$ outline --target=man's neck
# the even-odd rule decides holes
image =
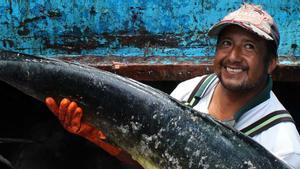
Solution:
[[[226,89],[221,83],[218,83],[212,97],[211,101],[209,105],[209,114],[210,114],[217,119],[223,121],[231,120],[234,119],[235,113],[237,112],[245,105],[254,97],[260,92],[264,89],[262,88],[264,87],[250,91],[244,92],[239,92]]]

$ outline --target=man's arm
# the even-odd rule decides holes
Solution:
[[[81,107],[78,106],[76,102],[73,102],[68,99],[65,98],[61,101],[59,107],[57,104],[55,100],[51,97],[46,97],[45,102],[47,106],[50,110],[60,121],[63,126],[68,132],[79,135],[94,143],[95,144],[111,155],[114,156],[122,162],[126,164],[132,165],[136,167],[137,168],[142,168],[136,161],[131,158],[130,154],[129,154],[120,148],[107,143],[104,141],[106,138],[105,134],[88,123],[84,122],[81,121],[83,115],[83,111]]]

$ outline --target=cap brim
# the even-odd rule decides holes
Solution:
[[[274,40],[271,36],[266,33],[262,31],[258,28],[253,25],[247,25],[247,26],[241,22],[233,21],[228,22],[230,21],[223,22],[222,21],[212,26],[208,32],[208,36],[213,37],[217,37],[222,30],[226,27],[230,25],[236,25],[241,27],[256,34],[261,37],[268,40]]]

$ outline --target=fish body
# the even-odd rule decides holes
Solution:
[[[107,141],[125,150],[146,169],[203,169],[214,168],[219,169],[289,169],[285,163],[278,159],[260,145],[248,137],[208,116],[182,104],[165,93],[131,79],[84,65],[17,53],[0,51],[0,80],[43,102],[46,96],[51,96],[58,100],[67,97],[77,102],[84,110],[84,120],[90,123],[107,135]]]

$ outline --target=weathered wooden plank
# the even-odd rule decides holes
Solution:
[[[141,57],[134,57],[130,58],[116,59],[113,57],[104,57],[86,56],[81,57],[60,57],[59,59],[73,62],[77,62],[112,72],[117,74],[135,79],[141,81],[181,81],[186,80],[193,77],[213,72],[213,58],[209,57],[205,58],[203,57],[197,58],[197,57],[186,59],[180,60],[179,57],[147,57],[149,58]],[[300,82],[300,64],[279,64],[276,69],[272,75],[273,79],[277,81]],[[164,62],[172,63],[174,64],[164,64]],[[297,63],[296,59],[294,62]]]

